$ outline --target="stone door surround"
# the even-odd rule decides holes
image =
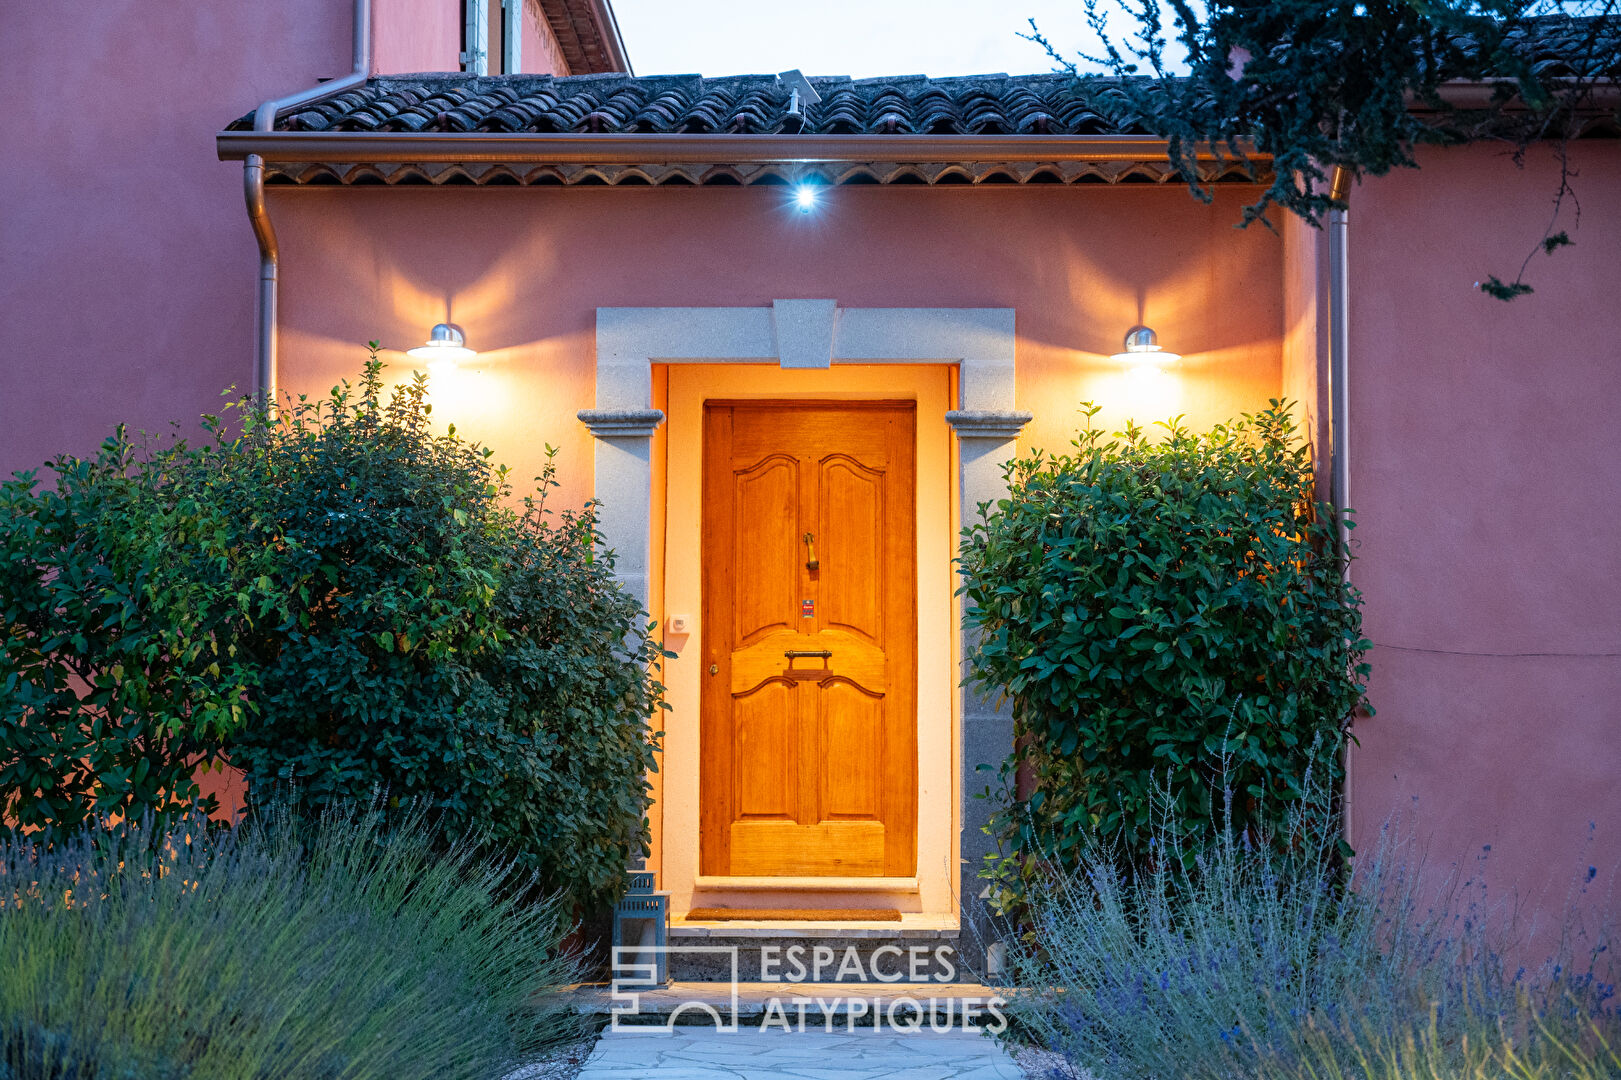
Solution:
[[[649,598],[652,435],[665,416],[651,405],[653,364],[685,363],[775,363],[784,368],[825,369],[837,364],[949,364],[958,367],[958,409],[945,414],[958,439],[958,520],[971,521],[979,504],[1004,497],[1003,467],[1014,451],[1014,440],[1032,414],[1014,410],[1015,311],[1008,308],[840,308],[833,299],[778,299],[768,307],[597,308],[596,407],[577,413],[595,437],[595,496],[600,501],[599,528],[617,557],[616,578],[646,606]],[[1011,718],[966,688],[962,692],[961,835],[963,918],[984,926],[976,874],[989,843],[980,831],[988,806],[971,796],[984,782],[975,769],[981,762],[998,766],[1013,747]]]

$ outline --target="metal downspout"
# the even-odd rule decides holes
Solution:
[[[1349,333],[1347,316],[1349,287],[1347,249],[1348,209],[1333,209],[1327,215],[1329,389],[1330,395],[1330,499],[1335,515],[1336,539],[1344,573],[1349,577],[1347,510],[1349,506],[1349,424],[1348,369]],[[1345,844],[1350,847],[1353,834],[1353,743],[1347,738],[1342,751],[1342,821]],[[1330,198],[1343,205],[1348,204],[1351,184],[1351,171],[1343,166],[1335,166],[1330,183]]]
[[[278,383],[277,330],[278,276],[278,247],[265,196],[263,156],[251,154],[244,158],[244,198],[259,250],[259,275],[256,310],[255,389],[274,407]],[[301,107],[363,85],[371,73],[371,0],[355,0],[353,20],[353,66],[350,74],[282,98],[267,100],[255,111],[254,128],[255,132],[272,132],[277,115],[287,109]]]
[[[273,408],[277,383],[276,320],[278,257],[277,241],[266,207],[264,187],[264,163],[260,155],[250,155],[244,161],[244,195],[259,251],[259,273],[257,289],[254,385],[257,392],[265,397]]]
[[[1335,512],[1342,555],[1346,550],[1349,532],[1345,525],[1344,512],[1349,506],[1348,413],[1349,406],[1347,381],[1349,342],[1347,315],[1348,273],[1347,247],[1348,209],[1334,209],[1327,214],[1329,279],[1329,353],[1331,452],[1330,496]],[[1349,201],[1351,172],[1343,166],[1336,166],[1331,178],[1330,197],[1343,204]]]

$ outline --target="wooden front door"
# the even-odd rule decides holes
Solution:
[[[914,403],[710,403],[705,408],[703,499],[703,689],[701,701],[701,873],[720,876],[910,876],[915,873],[917,798],[916,704],[915,411]]]

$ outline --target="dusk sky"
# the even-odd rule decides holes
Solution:
[[[854,77],[914,74],[941,76],[1002,72],[1016,74],[1052,71],[1055,65],[1038,45],[1017,37],[1032,16],[1055,45],[1071,53],[1092,41],[1080,0],[808,0],[800,3],[764,0],[615,0],[614,7],[637,75],[700,73],[707,76],[770,73],[797,67],[809,75],[848,75]]]

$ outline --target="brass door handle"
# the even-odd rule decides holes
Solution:
[[[807,554],[806,569],[813,571],[819,569],[819,562],[816,557],[814,547],[814,534],[810,532],[806,532],[802,538],[807,548]]]
[[[784,677],[797,680],[819,680],[829,675],[829,663],[832,653],[828,650],[787,650],[784,655],[788,662]],[[797,668],[795,661],[802,658],[820,659],[824,662],[820,668]]]

